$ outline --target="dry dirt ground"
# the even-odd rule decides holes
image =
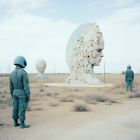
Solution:
[[[125,75],[120,75],[106,74],[106,83],[111,83],[115,86],[103,88],[95,88],[58,87],[45,87],[45,83],[64,83],[64,80],[69,76],[64,74],[65,75],[46,75],[51,79],[47,80],[33,80],[34,75],[29,75],[29,83],[31,94],[30,100],[26,114],[26,119],[25,123],[31,126],[30,128],[22,129],[13,126],[12,111],[12,99],[9,92],[9,77],[0,77],[0,140],[114,140],[118,139],[123,140],[140,140],[140,79],[140,75],[135,75],[133,86],[133,92],[125,92],[125,81],[124,79]],[[104,81],[104,75],[96,75],[102,81]]]

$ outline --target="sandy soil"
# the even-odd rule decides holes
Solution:
[[[102,140],[110,140],[114,139],[129,140],[140,140],[140,120],[139,122],[140,114],[140,98],[127,98],[131,94],[139,93],[139,75],[135,76],[136,82],[134,85],[135,92],[134,90],[133,93],[125,92],[125,87],[117,87],[119,83],[124,84],[121,80],[123,80],[124,75],[108,75],[107,82],[112,82],[116,87],[100,88],[81,88],[45,87],[42,83],[49,82],[63,82],[67,75],[49,75],[50,80],[41,82],[32,80],[33,76],[30,76],[31,99],[28,110],[26,114],[26,119],[25,123],[31,126],[30,128],[24,129],[20,129],[20,127],[13,127],[12,110],[12,105],[5,104],[0,102],[0,140],[64,140],[84,140],[86,139],[91,140],[95,139]],[[91,103],[87,102],[85,95],[89,95],[96,94],[101,94],[102,96],[106,96],[115,100],[118,103],[112,103],[109,101],[101,102],[95,101]],[[11,97],[10,96],[7,89],[6,91],[8,78],[1,77],[0,79],[4,84],[1,83],[0,88],[1,94],[0,99],[3,101]],[[89,111],[75,111],[75,106],[77,104],[86,106]],[[97,76],[102,80],[103,75]],[[65,102],[62,102],[62,99],[65,99]],[[44,89],[41,93],[40,89]],[[124,92],[117,92],[121,90]],[[72,100],[66,100],[70,98]],[[4,99],[3,94],[5,97]]]

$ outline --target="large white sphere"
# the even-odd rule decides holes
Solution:
[[[44,59],[38,59],[36,62],[36,68],[39,73],[43,73],[45,71],[46,67],[46,63]]]

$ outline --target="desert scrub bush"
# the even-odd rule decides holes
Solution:
[[[62,95],[60,101],[63,102],[73,102],[73,99],[67,95],[63,95],[63,97]]]
[[[4,102],[2,101],[4,100],[0,99],[0,104]]]
[[[74,95],[72,94],[70,94],[69,97],[74,97]]]
[[[52,93],[47,93],[44,95],[48,96],[52,96]]]
[[[113,103],[117,103],[115,100],[111,99],[108,97],[101,94],[90,94],[88,95],[87,95],[84,97],[85,101],[89,103],[90,102],[93,100],[95,100],[99,102],[111,101],[109,102]]]
[[[27,111],[31,111],[32,109],[31,110],[31,105],[29,104],[27,108]]]
[[[40,91],[41,92],[43,92],[45,90],[41,88]]]
[[[89,111],[88,107],[84,104],[76,104],[74,107],[74,111],[78,111],[82,112],[85,111]]]
[[[140,98],[140,93],[138,92],[133,95],[137,98]]]
[[[37,108],[34,110],[44,110],[41,108]]]
[[[134,98],[134,95],[133,94],[129,94],[128,98]]]
[[[0,100],[0,103],[3,104],[7,104],[9,106],[13,106],[13,99],[12,98],[8,98],[5,100]]]
[[[81,91],[79,89],[75,89],[75,91]]]
[[[59,95],[59,93],[54,93],[54,97],[55,96]]]
[[[137,92],[138,90],[139,89],[133,88],[132,87],[132,92]]]
[[[120,81],[116,83],[115,84],[115,88],[117,89],[121,88],[125,88],[126,86],[126,85],[125,81]]]
[[[5,124],[0,124],[0,128],[1,127]]]
[[[2,98],[6,98],[6,96],[4,95],[1,96]]]

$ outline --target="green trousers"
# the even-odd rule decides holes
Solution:
[[[16,95],[13,95],[13,109],[12,118],[14,119],[18,119],[18,117],[20,121],[24,121],[25,119],[25,115],[28,105],[28,103],[26,103],[26,98],[20,98]]]
[[[126,87],[126,91],[128,91],[130,85],[130,91],[132,91],[133,80],[127,80]]]

